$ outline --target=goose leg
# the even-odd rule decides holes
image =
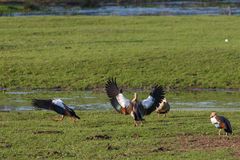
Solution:
[[[64,115],[61,115],[61,117],[56,119],[56,121],[62,121],[64,119]]]
[[[60,115],[62,116],[59,118],[54,118],[55,121],[62,121],[64,119],[64,115]]]
[[[62,115],[60,119],[61,122],[64,118],[64,115]]]
[[[134,121],[134,125],[135,127],[140,125],[141,123],[141,121]]]
[[[134,125],[136,128],[137,124],[137,123],[138,122],[134,121]]]
[[[76,122],[76,118],[72,117],[71,118],[74,124]]]
[[[219,135],[221,135],[221,130],[223,129],[219,129]]]

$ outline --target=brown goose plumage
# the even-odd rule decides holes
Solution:
[[[156,112],[159,114],[157,115],[164,114],[164,117],[166,117],[166,115],[170,110],[170,105],[166,99],[165,97],[160,104],[159,102],[159,106],[156,108]]]

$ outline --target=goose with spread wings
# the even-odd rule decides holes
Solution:
[[[109,78],[105,86],[106,92],[110,100],[110,102],[113,107],[116,111],[125,115],[129,115],[129,114],[133,117],[134,121],[134,125],[136,126],[142,123],[143,119],[144,116],[147,115],[151,114],[162,101],[164,99],[164,95],[165,93],[162,87],[157,85],[153,87],[153,88],[149,95],[146,99],[139,101],[137,95],[137,93],[134,93],[134,97],[130,100],[123,95],[123,93],[122,89],[119,89],[116,80],[116,78]]]
[[[77,119],[80,119],[80,117],[76,115],[76,114],[73,109],[70,108],[66,105],[64,103],[61,99],[52,99],[54,100],[50,99],[45,100],[43,99],[33,99],[32,101],[32,105],[38,108],[50,110],[52,110],[56,112],[61,115],[61,118],[57,120],[63,120],[65,116],[68,116],[72,118],[75,123],[76,118]]]

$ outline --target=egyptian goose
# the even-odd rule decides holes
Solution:
[[[211,123],[215,125],[215,127],[219,129],[219,135],[221,135],[221,131],[223,128],[226,133],[226,135],[232,134],[232,128],[229,120],[226,118],[222,116],[218,116],[216,112],[212,112],[210,115],[210,117]]]
[[[116,77],[115,79],[111,78],[112,79],[109,78],[105,85],[106,92],[114,109],[118,112],[125,115],[129,115],[129,114],[133,117],[134,121],[134,125],[137,126],[142,123],[144,115],[148,115],[154,111],[159,104],[163,99],[165,94],[163,88],[157,85],[156,86],[155,85],[147,98],[141,101],[138,100],[137,93],[134,93],[134,96],[132,100],[127,99],[123,94],[123,93],[122,89],[119,89],[116,82]]]
[[[166,99],[165,97],[156,109],[156,111],[158,114],[159,117],[159,114],[164,114],[164,117],[166,117],[166,115],[170,110],[170,106],[167,100]]]
[[[56,112],[61,115],[61,118],[57,120],[63,120],[64,118],[64,116],[68,116],[72,118],[75,123],[76,118],[77,119],[80,119],[80,117],[76,115],[76,114],[73,109],[70,108],[66,105],[64,103],[61,99],[52,99],[54,100],[50,99],[46,100],[40,99],[33,99],[32,101],[32,105],[38,108],[46,109],[55,111]]]

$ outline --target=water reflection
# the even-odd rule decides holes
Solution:
[[[80,91],[50,91],[42,90],[38,91],[34,91],[8,91],[0,92],[0,111],[19,111],[32,110],[36,109],[31,105],[31,100],[34,98],[46,99],[59,98],[72,108],[78,110],[113,110],[109,102],[107,97],[104,92]],[[181,92],[169,92],[166,96],[171,105],[171,110],[199,110],[232,111],[240,111],[240,99],[239,101],[240,91],[208,91],[203,91]],[[139,94],[139,98],[144,99],[148,93],[141,91]],[[127,97],[131,98],[132,93],[126,93]]]
[[[23,16],[52,15],[79,15],[98,16],[133,16],[154,15],[240,15],[240,8],[235,8],[237,7],[232,8],[226,7],[227,8],[217,7],[198,7],[190,8],[192,7],[187,8],[177,7],[132,7],[112,6],[108,6],[106,7],[102,7],[95,9],[82,9],[78,8],[66,9],[62,7],[59,7],[49,8],[45,11],[26,12],[18,13],[4,14],[1,16]]]
[[[82,15],[107,16],[111,15],[124,16],[149,15],[240,15],[240,1],[217,1],[211,2],[181,1],[159,2],[145,3],[133,4],[126,6],[119,6],[116,4],[104,4],[104,6],[97,8],[89,8],[71,7],[57,6],[51,7],[47,7],[40,11],[36,11],[16,13],[2,14],[4,16],[21,16],[44,15]]]

